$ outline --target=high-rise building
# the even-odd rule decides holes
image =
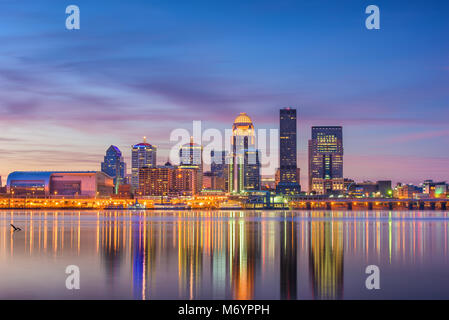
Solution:
[[[212,150],[211,153],[211,172],[215,177],[216,175],[218,181],[223,181],[224,185],[223,187],[223,191],[228,191],[229,187],[228,188],[229,181],[228,176],[229,168],[227,163],[226,162],[227,156],[227,152],[225,151],[220,151]],[[218,188],[216,189],[220,189],[222,188]]]
[[[139,187],[139,169],[143,167],[156,167],[156,160],[157,150],[156,146],[151,145],[146,142],[146,137],[144,137],[144,142],[132,146],[132,185],[135,190]]]
[[[203,149],[201,145],[194,143],[192,136],[189,143],[184,145],[179,149],[180,164],[179,169],[191,169],[195,170],[197,177],[195,180],[199,184],[196,186],[196,190],[200,191],[202,187],[203,167],[203,156],[202,158]]]
[[[279,182],[277,185],[277,192],[282,193],[297,193],[301,191],[299,183],[299,177],[297,167],[297,116],[296,109],[289,108],[285,108],[280,110],[280,155]]]
[[[114,179],[114,184],[116,187],[116,191],[118,190],[118,186],[124,183],[126,172],[126,165],[123,158],[121,151],[115,146],[111,145],[107,150],[104,158],[104,162],[101,163],[101,171],[105,173]]]
[[[319,127],[312,127],[312,138],[309,142],[309,192],[314,192],[320,194],[327,194],[337,190],[335,187],[340,185],[343,178],[343,141],[342,126],[321,126]],[[314,186],[320,185],[319,189],[314,187]]]
[[[233,126],[233,133],[231,143],[232,150],[230,155],[229,164],[229,191],[232,193],[240,193],[246,191],[260,190],[260,168],[259,153],[256,147],[254,126],[250,117],[245,113],[240,113],[238,117],[235,120]]]

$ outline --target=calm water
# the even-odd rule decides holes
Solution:
[[[255,211],[195,212],[61,211],[0,211],[0,299],[264,299],[449,299],[449,212],[387,212],[304,212]],[[369,291],[365,287],[365,267],[372,264],[379,266],[381,289]],[[67,290],[65,268],[69,265],[76,265],[80,268],[81,290]],[[23,229],[19,232],[11,232],[10,222]]]

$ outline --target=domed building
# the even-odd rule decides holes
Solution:
[[[233,124],[232,130],[233,134],[232,143],[233,147],[237,149],[240,148],[246,148],[255,147],[255,131],[254,126],[250,117],[245,113],[240,113],[236,118]]]
[[[255,129],[251,119],[246,113],[240,113],[236,118],[233,124],[232,130],[233,134],[231,143],[232,147],[229,164],[229,178],[228,180],[229,192],[234,193],[241,193],[247,191],[254,191],[260,189],[260,170],[259,153],[256,148]]]

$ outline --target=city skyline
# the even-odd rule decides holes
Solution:
[[[259,128],[277,128],[277,109],[289,106],[298,108],[298,166],[302,169],[301,186],[307,186],[307,144],[312,126],[343,126],[345,131],[345,175],[358,181],[391,179],[395,182],[418,184],[426,179],[449,180],[448,113],[449,46],[446,40],[449,23],[445,17],[449,4],[435,1],[438,5],[424,5],[419,1],[408,1],[406,5],[384,1],[376,3],[382,8],[382,29],[375,32],[364,29],[365,5],[344,1],[341,5],[318,1],[314,3],[260,1],[257,5],[244,1],[234,4],[200,2],[194,9],[182,2],[139,4],[140,10],[118,3],[103,4],[77,1],[81,9],[81,30],[69,33],[64,27],[65,5],[49,1],[16,3],[4,2],[5,9],[0,12],[2,48],[0,62],[0,124],[4,130],[0,135],[0,172],[4,184],[8,173],[18,170],[98,170],[107,147],[114,144],[123,151],[126,162],[131,165],[129,147],[147,136],[149,142],[159,147],[158,164],[164,164],[168,156],[170,131],[179,128],[191,129],[192,120],[203,120],[205,128],[226,129],[238,112],[247,112]]]
[[[149,151],[151,155],[149,160],[153,165],[162,166],[169,162],[165,161],[161,158],[160,153],[165,154],[166,150],[156,150],[159,148],[156,145],[148,143],[146,135],[141,139],[143,141],[130,146],[126,149],[130,155],[129,157],[121,156],[125,161],[123,165],[126,170],[125,175],[129,176],[130,180],[134,181],[133,167],[135,166],[134,162],[137,161],[137,153],[134,152],[140,148],[150,147]],[[358,179],[345,173],[343,176],[341,173],[341,178],[353,179],[358,182],[371,181],[377,181],[385,179],[388,179],[394,183],[401,183],[415,185],[421,185],[423,181],[436,179],[440,181],[445,180],[439,176],[433,177],[427,177],[422,180],[416,180],[416,182],[406,182],[400,179],[396,181],[386,176],[382,176],[382,179],[375,179],[371,177],[363,179]],[[297,169],[305,168],[309,169],[310,165],[310,141],[313,141],[314,130],[322,128],[340,128],[342,131],[343,126],[313,126],[308,130],[311,132],[309,141],[309,145],[307,149],[307,155],[303,155],[303,157],[307,157],[307,161],[303,164],[299,163],[297,165]],[[305,171],[300,177],[300,184],[304,191],[313,191],[310,187],[311,180],[310,179],[310,174]],[[33,172],[41,172],[51,171],[51,169],[45,169],[41,170],[37,169],[32,169],[30,170],[14,170],[5,175],[0,175],[6,178],[10,174],[14,172],[28,171]],[[191,137],[190,143],[182,146],[179,150],[179,160],[182,164],[182,150],[188,146],[192,145],[193,137]],[[88,167],[90,171],[103,171],[104,162],[99,159],[99,168]],[[114,144],[104,150],[102,156],[105,160],[104,154],[106,154],[113,148],[121,152],[120,148],[116,147]],[[292,110],[296,113],[297,109],[289,107],[285,107],[277,111],[288,110]],[[200,166],[204,168],[200,172],[206,172],[211,169],[210,163],[206,167]],[[68,166],[65,166],[65,171],[69,172],[71,171],[76,172],[81,169],[72,168],[67,171]],[[275,177],[276,173],[269,175],[265,175],[265,177]],[[240,116],[247,116],[247,113],[240,113]],[[205,146],[202,144],[197,146],[201,149]],[[276,153],[280,153],[280,149],[276,149]],[[297,152],[298,156],[303,152]],[[300,122],[300,119],[295,119],[296,121]],[[298,129],[302,126],[298,124]],[[341,131],[340,135],[344,135]],[[278,154],[279,158],[282,155]],[[344,167],[342,162],[341,167]],[[223,151],[228,153],[229,151]],[[127,152],[123,152],[125,155]],[[147,160],[141,160],[144,162]],[[130,183],[134,185],[134,182]],[[201,157],[203,156],[201,152]],[[142,164],[143,166],[147,164]],[[175,143],[171,146],[175,145]],[[346,163],[345,159],[344,163]]]

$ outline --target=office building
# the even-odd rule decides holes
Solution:
[[[216,176],[218,181],[219,180],[224,182],[224,184],[223,188],[219,188],[219,189],[224,191],[228,191],[229,188],[228,183],[229,185],[228,177],[229,167],[227,163],[226,164],[227,155],[226,151],[218,151],[212,150],[211,153],[211,171],[212,175]]]
[[[157,147],[146,142],[146,137],[144,137],[144,142],[132,146],[132,181],[131,183],[133,188],[136,189],[139,187],[139,169],[143,167],[156,167]]]
[[[232,129],[231,152],[229,156],[229,177],[228,182],[229,192],[234,193],[239,193],[247,191],[251,191],[260,190],[260,166],[259,153],[256,149],[255,132],[254,126],[250,117],[245,113],[241,113],[235,120]]]
[[[180,163],[179,169],[193,169],[196,175],[197,175],[196,179],[195,179],[198,185],[194,188],[199,192],[202,188],[203,170],[203,156],[202,158],[203,149],[201,145],[194,143],[192,136],[189,144],[182,145],[179,151]]]
[[[299,178],[297,164],[297,116],[296,109],[288,108],[280,109],[280,131],[279,156],[280,154],[279,182],[276,187],[277,192],[285,194],[299,193],[301,190],[299,183]]]
[[[343,176],[343,143],[342,126],[329,126],[325,127],[321,126],[319,127],[312,127],[312,138],[309,142],[309,192],[320,194],[329,194],[335,192],[333,191],[339,192],[343,189],[335,189],[335,187],[341,188]],[[315,188],[320,185],[319,189]]]
[[[125,180],[126,170],[126,165],[123,159],[122,154],[118,147],[111,145],[106,152],[104,160],[101,164],[101,171],[105,173],[114,179],[114,184],[117,192],[119,185],[124,184]]]

